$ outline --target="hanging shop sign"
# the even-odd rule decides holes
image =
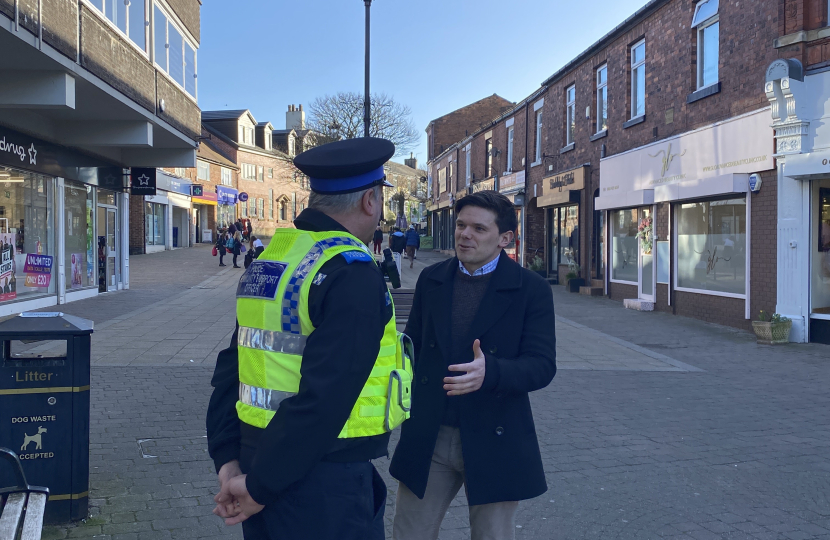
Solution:
[[[141,196],[153,196],[157,194],[156,173],[156,168],[132,168],[130,178],[131,194]]]
[[[582,166],[562,172],[542,179],[542,193],[537,202],[537,207],[542,207],[579,202],[579,194],[585,185],[585,179],[587,167]]]
[[[202,185],[194,184],[190,185],[191,191],[191,196],[196,197],[203,197],[204,195],[204,190]]]
[[[249,198],[248,194],[246,192],[242,192],[238,194],[238,198],[239,202],[247,202]]]

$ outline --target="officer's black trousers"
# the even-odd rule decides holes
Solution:
[[[371,462],[338,463],[330,462],[320,462],[301,480],[293,484],[273,501],[269,502],[262,511],[243,522],[244,538],[249,540],[383,540],[385,536],[383,519],[387,492],[385,483]]]

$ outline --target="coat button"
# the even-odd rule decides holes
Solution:
[[[497,436],[501,436],[504,432],[504,431],[503,427],[500,426],[495,429],[495,432]]]
[[[427,376],[423,376],[421,379],[421,384],[425,384],[424,385],[428,383],[428,378]]]
[[[435,343],[434,341],[430,341],[430,345],[429,343],[430,348],[435,348]]]
[[[495,345],[494,347],[490,348],[489,352],[492,354],[496,354],[498,349]]]

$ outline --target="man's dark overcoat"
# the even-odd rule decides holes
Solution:
[[[468,500],[470,505],[522,500],[541,495],[547,488],[528,393],[548,386],[555,374],[555,325],[552,292],[548,283],[537,274],[521,267],[503,252],[466,339],[471,346],[463,358],[452,358],[450,336],[453,282],[459,266],[458,258],[453,258],[425,269],[420,275],[406,332],[413,340],[416,358],[411,419],[403,423],[400,441],[393,456],[389,472],[420,498],[424,496],[432,457],[447,398],[443,387],[448,365],[473,361],[473,341],[479,338],[486,360],[485,384],[478,391],[458,397],[460,428]]]

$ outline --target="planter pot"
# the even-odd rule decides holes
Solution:
[[[581,278],[571,278],[567,283],[568,291],[572,293],[578,293],[581,286],[585,286],[585,279]]]
[[[775,323],[767,321],[752,321],[753,329],[757,337],[757,343],[769,345],[785,344],[789,342],[789,335],[792,325],[792,321],[781,322]]]

